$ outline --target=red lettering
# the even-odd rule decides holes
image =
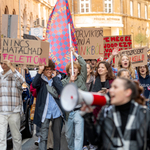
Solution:
[[[111,45],[112,49],[114,46],[113,42]]]
[[[117,35],[116,40],[117,41],[119,41],[119,37]]]
[[[107,44],[107,47],[110,48],[110,44]]]
[[[120,41],[123,41],[123,37],[120,37]]]
[[[111,41],[115,41],[115,37],[111,37]]]
[[[121,44],[123,43],[119,43],[119,47],[123,47],[122,46]]]
[[[28,62],[31,63],[31,60],[32,56],[26,56],[27,58],[27,64]]]
[[[108,52],[109,50],[110,49],[105,49],[105,52]]]
[[[131,46],[132,42],[131,42],[126,43],[130,46],[129,47]]]
[[[125,37],[125,41],[129,41],[128,37],[129,38],[130,37],[126,36]]]
[[[127,48],[127,46],[126,42],[123,42],[125,48],[126,46]]]
[[[15,55],[14,62],[18,62],[20,61],[18,60],[19,61],[16,60],[16,56]]]
[[[106,37],[103,39],[107,42],[109,42],[109,37]]]
[[[8,60],[10,60],[10,62],[13,62],[13,58],[12,58],[13,57],[13,55],[8,55]],[[12,60],[11,60],[12,59]]]
[[[43,62],[46,66],[46,58],[43,58],[42,60],[42,64]]]
[[[26,57],[22,55],[21,55],[19,59],[19,60],[20,63],[24,63],[23,59],[22,61],[23,57]]]
[[[35,64],[38,64],[38,59],[39,61],[38,56],[35,56],[33,61],[34,61]],[[37,58],[37,63],[35,59]]]
[[[81,55],[85,55],[86,51],[86,46],[83,51],[83,47],[81,46],[80,56]],[[82,54],[82,53],[83,53],[84,54]]]
[[[8,54],[2,54],[5,61],[5,57],[6,58]]]
[[[114,43],[114,47],[118,46],[118,44],[116,43]]]
[[[104,48],[106,48],[106,44],[105,43]]]

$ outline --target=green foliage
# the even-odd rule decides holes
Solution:
[[[148,38],[143,34],[142,33],[138,33],[135,37],[135,41],[136,43],[141,44],[141,47],[143,43],[144,45],[148,42]]]

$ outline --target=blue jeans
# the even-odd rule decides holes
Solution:
[[[82,117],[80,116],[79,111],[79,110],[77,111],[73,111],[69,113],[68,121],[66,123],[66,137],[68,144],[68,146],[69,150],[82,150],[83,146],[84,130],[84,121]]]

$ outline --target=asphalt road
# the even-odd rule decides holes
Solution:
[[[22,150],[38,150],[38,148],[34,143],[37,139],[38,138],[34,135],[32,138],[28,139],[23,139],[22,144]],[[64,128],[62,129],[61,142],[61,150],[70,150],[67,148],[67,144],[65,136]],[[7,143],[7,150],[12,150],[12,143],[13,142],[9,141]],[[35,131],[34,132],[35,134]]]

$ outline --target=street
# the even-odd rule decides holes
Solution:
[[[34,132],[34,136],[32,138],[28,139],[23,139],[22,144],[22,150],[38,150],[38,145],[37,147],[34,143],[37,139],[37,137],[35,135],[35,129]],[[64,133],[64,128],[62,129],[61,144],[61,150],[70,150],[67,148],[67,144]],[[9,141],[8,141],[7,145],[8,143],[7,150],[12,150],[12,143],[13,142]]]

